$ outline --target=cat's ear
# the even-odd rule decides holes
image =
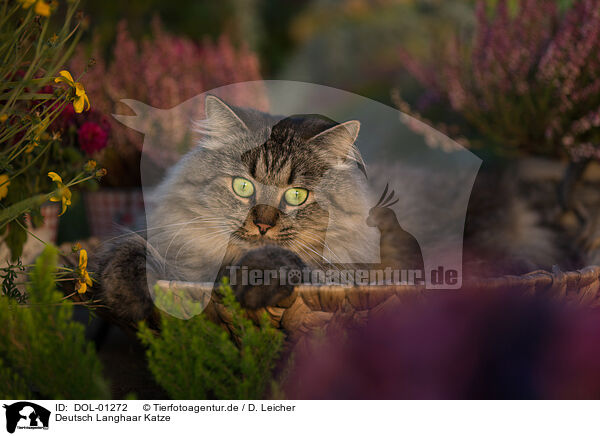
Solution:
[[[248,130],[247,126],[244,122],[235,112],[232,108],[216,96],[211,95],[207,95],[205,101],[205,112],[206,116],[205,120],[198,122],[196,128],[202,133],[213,135],[225,135],[242,130]]]
[[[352,161],[356,163],[361,171],[366,175],[365,165],[359,151],[355,145],[360,129],[360,122],[356,120],[352,120],[337,125],[323,131],[309,139],[309,143],[313,144],[318,151],[324,151],[326,158],[334,160],[334,164],[347,164]]]
[[[309,142],[318,143],[316,142],[332,144],[341,141],[349,142],[352,146],[357,139],[360,129],[360,122],[356,120],[352,120],[337,125],[321,132],[309,139]]]

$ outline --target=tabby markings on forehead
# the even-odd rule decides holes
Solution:
[[[293,171],[293,160],[291,156],[283,155],[276,156],[271,150],[261,150],[260,155],[255,155],[253,162],[248,162],[247,165],[251,175],[257,180],[266,184],[271,184],[283,187],[289,185]]]

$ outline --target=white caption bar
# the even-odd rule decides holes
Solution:
[[[39,401],[23,402],[4,400],[5,408],[0,411],[0,434],[14,434],[20,436],[37,433],[33,430],[44,430],[43,435],[129,435],[150,430],[154,434],[214,434],[266,435],[274,432],[287,435],[306,435],[308,431],[326,435],[382,434],[433,435],[506,435],[557,434],[598,435],[600,431],[597,416],[600,409],[600,402],[564,401],[143,401]]]

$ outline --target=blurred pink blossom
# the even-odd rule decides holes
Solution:
[[[235,48],[227,37],[223,36],[214,42],[207,39],[199,43],[186,38],[174,36],[164,31],[158,19],[154,19],[151,38],[138,43],[130,35],[125,21],[119,22],[113,54],[108,61],[94,53],[95,65],[81,79],[94,108],[108,115],[115,113],[132,113],[128,107],[119,103],[121,99],[132,99],[141,101],[151,106],[163,109],[171,108],[197,95],[217,87],[237,82],[261,80],[257,56],[245,47]],[[126,127],[110,117],[111,131],[110,144],[122,159],[138,158],[142,145],[142,137],[140,133]],[[147,150],[159,165],[172,161],[177,152],[177,144],[161,144],[161,150]],[[227,98],[229,103],[266,109],[266,99],[256,101],[255,95],[237,95]],[[88,62],[89,57],[82,47],[74,56],[71,66],[72,70],[83,70]]]
[[[399,52],[406,69],[430,92],[435,92],[445,97],[453,109],[460,113],[477,129],[506,148],[529,152],[563,155],[566,151],[575,159],[597,155],[587,146],[580,150],[584,144],[593,144],[592,149],[600,146],[600,56],[600,0],[583,0],[575,2],[564,12],[559,11],[554,0],[521,0],[515,14],[510,13],[506,0],[499,0],[490,15],[490,6],[483,1],[478,2],[476,12],[477,27],[474,37],[469,45],[456,38],[449,41],[444,55],[428,64],[417,60],[403,49]]]
[[[545,296],[531,296],[519,291],[504,289],[494,291],[473,289],[456,292],[443,291],[405,300],[395,307],[371,316],[364,326],[340,325],[327,329],[325,335],[316,335],[298,348],[284,386],[287,398],[294,399],[596,399],[600,397],[600,312],[598,308],[590,308],[555,300]]]
[[[101,126],[94,122],[87,121],[82,124],[78,131],[78,141],[80,148],[88,154],[92,154],[101,150],[107,145],[108,138],[108,134]]]

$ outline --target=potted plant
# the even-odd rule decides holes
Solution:
[[[533,166],[530,159],[524,161],[526,177],[535,178],[543,172],[545,177],[558,179],[552,207],[561,209],[560,224],[573,235],[585,239],[583,247],[600,238],[600,225],[596,223],[597,209],[587,203],[584,191],[574,189],[584,173],[594,172],[589,163],[600,158],[600,61],[597,55],[600,48],[600,0],[588,0],[575,2],[562,8],[553,0],[522,0],[513,11],[506,0],[500,0],[494,7],[480,0],[477,5],[475,34],[470,42],[466,42],[457,35],[449,41],[444,51],[428,62],[420,60],[403,49],[399,51],[404,66],[426,90],[414,106],[419,108],[417,113],[396,93],[396,104],[403,111],[423,119],[440,118],[439,108],[449,108],[436,127],[451,136],[461,136],[462,143],[473,148],[483,144],[505,158],[525,157],[538,159]],[[588,262],[600,260],[600,255],[588,254]],[[547,159],[540,166],[540,158]]]
[[[128,227],[143,222],[144,211],[140,177],[140,161],[142,150],[142,135],[116,121],[109,115],[129,110],[127,106],[121,103],[121,99],[137,99],[157,108],[170,108],[200,93],[228,83],[261,79],[256,56],[244,47],[236,49],[224,35],[216,43],[206,40],[200,43],[181,37],[174,36],[164,31],[159,21],[155,18],[151,38],[138,43],[130,36],[125,21],[119,24],[112,56],[108,60],[94,54],[95,65],[85,76],[84,82],[97,110],[106,117],[108,146],[95,155],[100,163],[108,169],[108,175],[103,179],[99,191],[86,193],[86,208],[93,235],[103,237],[115,231],[115,223]],[[85,50],[81,48],[75,55],[71,63],[71,68],[84,68],[90,57]],[[99,146],[104,136],[99,129],[94,128],[98,135],[95,144]],[[159,167],[164,167],[166,161],[157,157],[153,162]],[[176,144],[160,144],[167,149]],[[154,150],[143,150],[152,157]],[[98,51],[97,45],[92,48],[94,53]]]

